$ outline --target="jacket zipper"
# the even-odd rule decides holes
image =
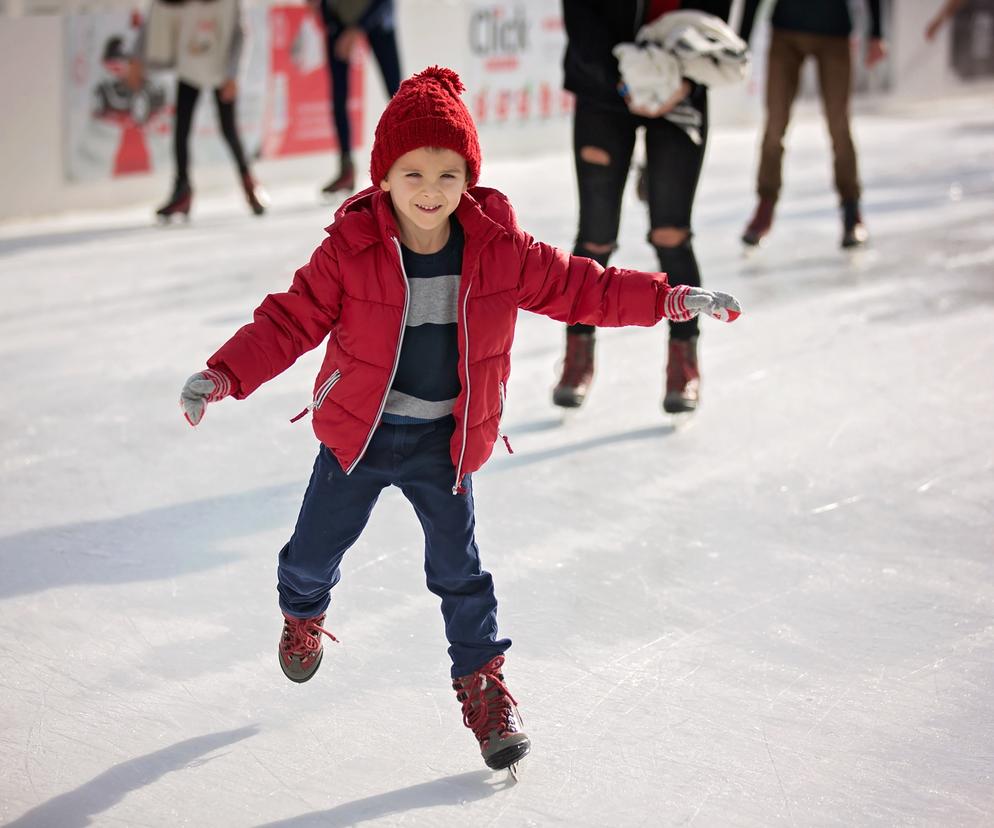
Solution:
[[[309,412],[317,411],[321,406],[333,387],[340,380],[341,376],[340,370],[336,369],[330,376],[317,390],[314,395],[312,402],[305,407],[302,411],[291,419],[290,422],[294,423],[305,416]]]
[[[469,355],[470,350],[468,318],[467,311],[469,294],[471,285],[467,285],[466,291],[463,302],[463,311],[465,350],[466,401],[464,408],[462,441],[459,459],[456,469],[455,483],[452,489],[452,494],[457,496],[461,487],[462,473],[462,468],[465,454],[468,432],[469,407],[471,390],[470,386]]]
[[[500,408],[498,422],[498,435],[503,441],[509,454],[514,453],[508,438],[503,432],[501,427],[504,413],[506,398],[506,388],[505,384],[502,380],[499,385]]]
[[[396,235],[390,238],[396,247],[400,269],[402,275],[405,298],[395,357],[391,372],[376,416],[362,448],[356,458],[345,471],[346,475],[350,474],[361,460],[367,450],[376,429],[380,421],[392,383],[399,365],[399,359],[408,316],[410,296],[407,276],[404,268],[401,247]]]

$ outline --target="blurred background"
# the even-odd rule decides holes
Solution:
[[[148,4],[140,0],[0,0],[0,60],[5,83],[0,91],[4,125],[0,172],[4,185],[0,221],[70,210],[146,203],[159,198],[171,179],[170,138],[176,82],[168,73],[151,73],[138,93],[130,90],[122,79]],[[488,160],[568,150],[572,100],[561,88],[561,57],[565,42],[560,0],[398,0],[395,5],[403,77],[437,62],[453,67],[462,75]],[[291,0],[241,0],[247,38],[241,64],[238,118],[242,136],[263,184],[274,187],[283,181],[319,181],[332,172],[336,148],[320,19],[305,3]],[[888,59],[868,71],[858,61],[857,108],[903,99],[928,100],[994,81],[994,0],[970,0],[930,43],[922,33],[941,0],[884,0],[883,9]],[[381,79],[364,43],[353,62],[349,101],[358,170],[364,169],[373,129],[387,97]],[[716,125],[759,123],[761,113],[767,17],[761,14],[752,41],[755,68],[745,91],[740,85],[713,91],[712,117]],[[212,105],[198,106],[194,134],[198,190],[230,189],[232,176]],[[867,15],[862,1],[852,3],[857,32],[865,32]],[[815,98],[814,65],[808,64],[804,95]],[[733,26],[742,13],[742,0],[736,0],[732,14]]]

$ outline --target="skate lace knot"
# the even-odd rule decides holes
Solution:
[[[453,686],[457,693],[457,699],[462,702],[463,720],[465,726],[471,729],[481,745],[485,745],[491,733],[496,730],[499,736],[503,736],[513,728],[513,716],[517,703],[504,683],[500,669],[504,662],[503,656],[498,656],[479,670],[467,677],[454,681]]]
[[[322,633],[337,643],[338,639],[331,633],[320,626],[325,616],[324,615],[315,618],[301,619],[285,616],[285,621],[281,647],[282,653],[289,654],[307,655],[317,651],[322,647],[319,637]]]

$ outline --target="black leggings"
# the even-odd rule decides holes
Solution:
[[[341,154],[344,158],[351,154],[351,130],[347,106],[350,64],[339,60],[334,54],[334,45],[343,28],[329,28],[326,38],[327,56],[332,85],[332,96],[333,118]],[[379,67],[388,96],[392,97],[396,92],[400,83],[400,63],[394,28],[390,26],[381,25],[366,31],[365,34]]]
[[[675,228],[688,230],[687,240],[675,247],[654,246],[662,271],[668,273],[670,283],[700,286],[701,281],[690,233],[692,208],[704,156],[707,137],[707,107],[706,88],[697,87],[690,98],[703,117],[700,144],[694,143],[683,129],[664,118],[645,118],[626,112],[606,109],[581,98],[576,99],[574,118],[574,153],[579,193],[579,225],[574,254],[591,258],[606,266],[612,252],[594,254],[584,244],[615,245],[620,224],[623,195],[639,126],[645,129],[648,201],[650,228]],[[687,322],[670,322],[671,337],[687,339],[698,334],[697,317]],[[586,147],[604,150],[611,160],[606,165],[584,160],[581,151]],[[568,327],[570,331],[592,331],[594,326],[577,325]]]
[[[195,108],[201,89],[180,80],[177,87],[174,141],[174,151],[177,181],[185,184],[189,183],[189,138]],[[241,175],[247,174],[249,169],[236,127],[235,101],[222,101],[219,89],[214,89],[214,95],[222,133]]]

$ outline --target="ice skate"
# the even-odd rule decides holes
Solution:
[[[775,200],[767,197],[761,197],[753,215],[743,232],[741,239],[747,252],[751,249],[755,249],[765,237],[771,232],[775,204]]]
[[[453,680],[452,685],[462,706],[464,724],[472,730],[478,741],[482,757],[487,766],[495,770],[508,769],[513,779],[518,780],[518,761],[528,754],[531,740],[519,728],[519,716],[515,701],[504,682],[504,677],[501,671],[505,658],[501,654],[472,674]]]
[[[567,332],[567,342],[561,377],[553,392],[553,405],[566,409],[577,409],[583,404],[593,378],[594,366],[594,332]]]
[[[662,405],[665,412],[672,414],[690,413],[696,410],[699,400],[699,390],[700,378],[697,354],[697,336],[686,340],[670,339],[666,372],[666,388]]]
[[[247,202],[254,215],[260,216],[264,214],[269,203],[269,199],[268,195],[262,187],[255,181],[250,173],[247,172],[241,175],[241,181]]]
[[[193,191],[188,182],[177,181],[174,187],[173,193],[165,204],[156,211],[156,216],[160,223],[169,223],[174,216],[182,216],[183,220],[188,220],[192,202]]]
[[[320,665],[323,657],[323,646],[320,636],[325,635],[333,641],[338,642],[337,638],[320,625],[324,623],[325,615],[303,619],[291,617],[284,613],[284,624],[279,647],[279,659],[281,668],[288,679],[296,683],[307,682],[316,672]]]
[[[847,200],[842,202],[843,224],[843,234],[840,246],[845,250],[852,251],[864,247],[869,239],[868,232],[863,224],[858,200]]]
[[[322,188],[321,193],[325,198],[332,198],[339,194],[343,194],[347,195],[351,193],[355,190],[355,172],[353,162],[349,159],[343,159],[340,170],[339,175]]]

